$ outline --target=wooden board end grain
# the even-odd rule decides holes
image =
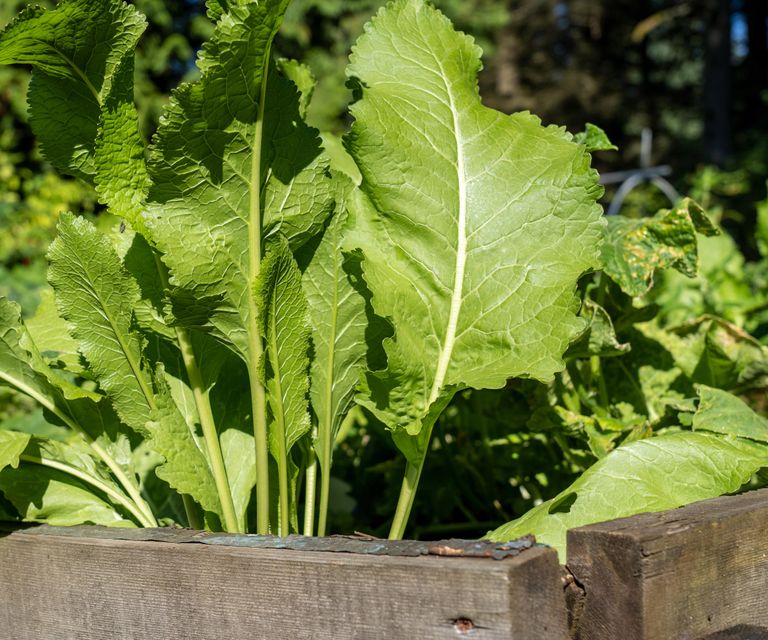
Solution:
[[[573,636],[579,640],[768,640],[768,488],[739,495],[708,500],[670,511],[646,514],[592,525],[569,531],[567,565],[582,596],[568,599],[576,619],[571,621]]]
[[[163,533],[163,541],[115,540],[110,536],[61,534],[49,527],[42,533],[23,529],[0,535],[0,636],[15,640],[141,640],[352,639],[422,640],[465,637],[480,640],[565,640],[567,636],[565,607],[556,553],[550,548],[533,547],[512,558],[400,557],[255,548],[199,543],[182,531],[176,543],[172,534]]]

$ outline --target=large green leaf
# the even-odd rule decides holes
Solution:
[[[106,526],[135,527],[134,523],[127,519],[108,502],[94,493],[88,485],[56,470],[36,465],[23,465],[19,469],[13,470],[6,469],[0,473],[0,490],[11,502],[25,521],[42,522],[56,526],[71,526],[88,523]]]
[[[31,7],[22,12],[0,35],[0,64],[19,63],[32,65],[35,69],[29,91],[30,121],[47,158],[61,171],[94,180],[102,198],[117,215],[125,216],[134,224],[141,224],[139,216],[142,197],[147,185],[143,156],[143,144],[139,135],[136,112],[133,103],[133,55],[136,44],[146,26],[146,20],[136,9],[119,0],[64,0],[53,10]]]
[[[25,520],[47,522],[53,525],[67,526],[89,522],[109,526],[136,526],[119,506],[119,499],[128,502],[120,487],[116,485],[107,471],[93,456],[92,451],[79,439],[73,438],[66,442],[32,438],[20,456],[21,466],[16,470],[0,473],[0,490],[14,505]]]
[[[768,442],[768,420],[758,414],[739,398],[726,391],[700,384],[699,391],[700,400],[698,409],[694,415],[692,427],[696,430],[701,430],[744,437],[759,441]]]
[[[269,63],[270,47],[288,0],[271,0],[232,6],[220,18],[212,40],[204,47],[198,63],[202,77],[197,83],[182,85],[174,94],[159,129],[150,162],[153,183],[147,217],[153,241],[158,245],[171,272],[174,291],[174,315],[180,324],[208,329],[256,367],[248,335],[253,333],[256,309],[250,292],[262,253],[262,239],[281,231],[295,246],[320,229],[333,204],[332,186],[316,132],[305,125],[299,115],[299,91]],[[259,104],[265,70],[270,70],[265,105]]]
[[[367,324],[365,299],[352,283],[352,274],[348,273],[349,257],[343,254],[344,230],[348,218],[342,209],[331,221],[302,276],[302,285],[308,304],[313,349],[310,395],[318,423],[316,446],[321,465],[326,465],[331,456],[331,450],[340,426],[354,399],[354,395],[366,362],[366,336]],[[329,473],[330,469],[323,469],[323,473]]]
[[[90,370],[110,399],[123,422],[140,433],[147,433],[146,425],[153,407],[153,395],[150,376],[144,368],[140,335],[132,328],[132,309],[139,299],[139,289],[134,279],[124,270],[116,253],[104,235],[85,219],[64,214],[59,222],[59,234],[49,249],[49,280],[55,291],[57,304],[62,317],[66,320],[82,354],[88,362]]]
[[[636,296],[644,294],[652,287],[655,270],[673,268],[690,277],[695,277],[698,267],[697,232],[709,236],[719,233],[698,204],[687,198],[676,208],[660,210],[655,216],[645,219],[632,219],[619,216],[609,217],[606,232],[606,240],[602,247],[602,258],[604,271],[629,295]]]
[[[582,329],[575,286],[579,275],[597,264],[602,212],[595,199],[602,193],[585,147],[560,128],[542,126],[537,118],[525,112],[509,116],[482,106],[477,90],[480,51],[470,37],[455,32],[447,18],[421,0],[397,0],[378,13],[354,48],[347,74],[359,85],[362,98],[351,107],[355,120],[346,145],[363,175],[355,209],[357,235],[350,241],[364,251],[364,277],[372,293],[374,312],[390,320],[396,335],[385,343],[388,368],[368,377],[365,405],[390,427],[416,435],[433,420],[457,388],[501,388],[510,377],[521,376],[546,380],[563,367],[562,355],[572,338]]]
[[[502,526],[487,535],[491,540],[508,540],[533,533],[538,541],[555,547],[565,561],[566,529],[644,512],[662,511],[738,490],[761,467],[768,466],[768,448],[749,441],[706,433],[681,432],[647,439],[621,446],[591,467],[570,486],[553,499],[540,504],[520,518]]]
[[[65,214],[59,224],[59,235],[51,246],[49,279],[54,289],[61,314],[67,322],[90,369],[125,424],[150,439],[152,448],[166,460],[157,470],[157,474],[176,490],[192,496],[208,511],[219,514],[221,509],[208,461],[193,431],[196,425],[182,414],[162,373],[159,377],[152,377],[145,361],[141,336],[133,325],[133,308],[140,299],[139,287],[134,279],[125,271],[117,254],[106,237],[84,219]]]

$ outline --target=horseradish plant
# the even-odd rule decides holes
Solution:
[[[342,421],[356,402],[385,423],[408,462],[390,536],[402,537],[436,419],[459,390],[501,388],[512,376],[547,380],[563,367],[562,354],[584,327],[575,283],[581,274],[597,266],[602,228],[598,183],[587,145],[523,112],[508,116],[483,106],[477,91],[480,49],[424,0],[396,0],[379,11],[353,49],[347,73],[356,93],[350,130],[343,141],[350,158],[330,158],[319,137],[302,119],[313,88],[311,76],[297,63],[275,60],[270,50],[289,0],[208,0],[208,14],[216,23],[214,35],[198,56],[199,80],[176,88],[148,150],[139,135],[133,99],[133,54],[146,22],[134,8],[118,0],[64,0],[53,10],[29,7],[0,35],[0,63],[31,64],[30,120],[46,157],[61,171],[91,182],[120,227],[104,232],[82,218],[64,215],[49,254],[51,291],[34,319],[23,323],[15,303],[1,301],[0,379],[40,403],[57,436],[46,438],[4,429],[0,437],[0,490],[24,519],[60,524],[84,522],[132,527],[174,522],[230,531],[325,533],[333,444]]]

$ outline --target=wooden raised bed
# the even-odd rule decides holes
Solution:
[[[94,527],[5,527],[0,533],[0,637],[12,640],[87,639],[219,640],[261,638],[272,640],[308,638],[341,640],[347,638],[405,640],[456,638],[535,640],[768,640],[768,489],[706,501],[675,510],[592,525],[570,531],[567,569],[559,566],[554,550],[523,541],[497,553],[509,555],[504,559],[437,555],[469,552],[453,541],[442,545],[339,539],[285,541],[177,530],[119,530]]]

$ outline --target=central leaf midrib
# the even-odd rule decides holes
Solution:
[[[466,246],[467,242],[466,227],[466,206],[467,202],[464,159],[462,151],[462,141],[459,120],[459,116],[452,91],[446,77],[445,71],[440,60],[436,59],[445,87],[452,115],[454,136],[456,147],[456,166],[458,193],[459,198],[457,224],[457,241],[454,282],[452,292],[447,326],[440,353],[433,383],[428,400],[428,408],[436,401],[444,384],[455,343],[459,315],[461,310],[466,259]]]
[[[124,340],[123,333],[118,327],[104,300],[95,287],[89,286],[95,299],[101,308],[104,317],[108,322],[123,354],[137,382],[150,410],[154,412],[157,408],[154,395],[148,386],[140,367],[139,363],[134,360],[128,343]],[[94,278],[85,262],[81,260],[81,264],[89,282],[98,282]]]
[[[68,64],[84,83],[91,93],[100,107],[102,104],[102,100],[100,95],[83,70],[80,69],[70,58],[54,45],[50,44],[51,48],[61,57],[64,62]]]

